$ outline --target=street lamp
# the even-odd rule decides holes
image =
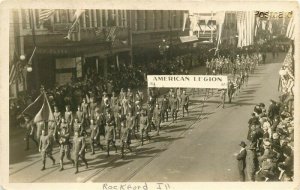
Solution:
[[[20,55],[20,60],[23,61],[24,61],[26,57],[24,56],[26,55]]]
[[[27,69],[27,72],[32,72],[32,69],[31,65],[28,65],[26,69]]]
[[[164,39],[163,39],[161,43],[159,45],[159,51],[161,55],[165,55],[165,54],[168,50],[170,47],[168,42]]]

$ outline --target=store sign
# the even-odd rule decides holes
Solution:
[[[148,87],[165,88],[208,88],[225,89],[227,88],[228,80],[227,76],[217,75],[148,75],[147,77]]]
[[[195,35],[191,36],[182,36],[180,37],[180,41],[183,43],[191,42],[198,41],[198,40],[197,36],[193,36]]]
[[[75,68],[76,64],[75,66],[75,58],[59,58],[61,59],[56,59],[56,69],[62,69]]]

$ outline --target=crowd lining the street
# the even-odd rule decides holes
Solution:
[[[271,100],[267,110],[265,103],[260,103],[255,106],[248,123],[249,130],[247,138],[249,141],[249,145],[246,151],[246,143],[242,142],[241,143],[242,148],[240,152],[237,156],[239,163],[240,180],[245,182],[245,169],[249,180],[250,181],[293,181],[294,171],[293,163],[294,157],[294,106],[293,108],[294,100],[294,94],[293,90],[294,86],[293,62],[291,52],[289,52],[285,59],[282,67],[279,72],[280,77],[279,84],[279,88],[281,95],[278,101]]]

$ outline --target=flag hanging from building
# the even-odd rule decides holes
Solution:
[[[217,52],[219,49],[219,44],[221,43],[221,39],[222,33],[223,25],[225,18],[225,11],[219,11],[221,12],[217,12],[216,15],[216,21],[218,25],[218,31],[217,36],[218,34],[217,41],[217,47],[215,52]]]
[[[36,99],[36,100],[27,107],[22,113],[22,115],[26,115],[32,117],[34,122],[47,121],[54,121],[54,116],[51,109],[47,96],[45,92],[42,92]]]
[[[183,20],[182,31],[186,30],[185,29],[186,21],[188,17],[188,13],[184,13],[183,16]]]
[[[115,32],[117,29],[117,27],[115,26],[111,26],[113,27],[110,27],[107,33],[106,40],[107,41],[113,41],[115,37]]]
[[[24,65],[20,62],[19,57],[15,51],[13,59],[11,62],[9,70],[9,85],[13,85],[12,84],[17,81],[21,81],[24,80],[23,71],[23,69]]]
[[[238,47],[242,47],[252,45],[255,31],[254,29],[255,23],[255,15],[253,11],[246,11],[244,12],[238,12],[237,15],[237,20],[238,38]]]
[[[41,24],[48,20],[53,14],[54,16],[54,14],[56,10],[57,9],[44,9],[40,11],[39,16],[39,23],[41,23]]]
[[[296,23],[294,13],[293,15],[290,19],[289,23],[287,27],[286,37],[287,37],[293,40],[295,39],[295,32],[296,34],[295,29],[295,27]]]
[[[78,9],[75,11],[72,21],[73,19],[73,22],[70,28],[69,29],[67,36],[64,37],[65,39],[73,41],[79,41],[81,40],[80,27],[79,19],[80,17],[85,11],[84,9]]]

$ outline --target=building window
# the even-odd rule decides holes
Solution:
[[[60,23],[69,23],[69,15],[67,10],[59,10],[60,18]]]

